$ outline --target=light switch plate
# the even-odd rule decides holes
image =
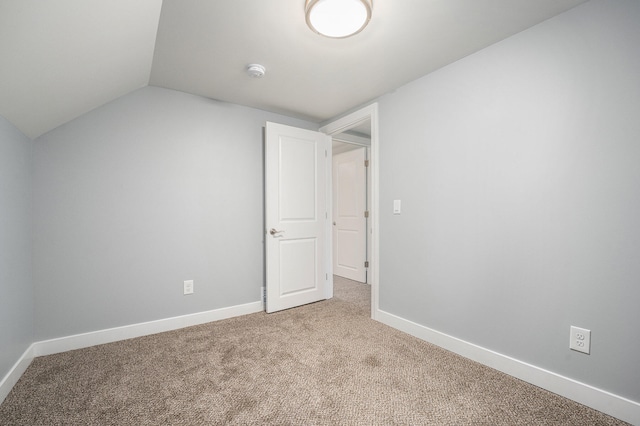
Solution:
[[[393,214],[397,215],[401,214],[401,200],[394,200],[393,203]]]

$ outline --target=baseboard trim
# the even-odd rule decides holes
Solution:
[[[640,403],[625,398],[518,360],[437,331],[381,310],[377,310],[375,319],[391,327],[485,365],[507,374],[617,418],[635,425],[640,425]]]
[[[47,340],[34,343],[34,356],[42,356],[109,343],[122,340],[154,334],[239,316],[263,311],[262,301],[249,303],[197,313],[163,319],[85,333]]]
[[[3,402],[10,392],[14,385],[15,385],[31,363],[34,357],[34,344],[31,344],[0,382],[0,405]]]
[[[35,357],[47,355],[109,343],[117,341],[159,333],[234,317],[250,314],[264,311],[264,302],[255,302],[175,317],[90,332],[42,341],[33,342],[0,382],[0,404],[1,404]]]

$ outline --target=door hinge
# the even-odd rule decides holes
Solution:
[[[365,261],[364,263],[364,267],[367,268],[369,267],[369,261]]]
[[[364,217],[367,218],[369,217],[369,211],[365,211],[364,213]]]
[[[364,166],[367,167],[369,167],[369,160],[365,160],[364,162]]]

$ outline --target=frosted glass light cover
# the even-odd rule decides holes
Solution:
[[[370,4],[362,0],[312,0],[307,3],[307,23],[313,30],[328,37],[337,38],[343,38],[354,34],[362,30],[369,21],[371,14]]]

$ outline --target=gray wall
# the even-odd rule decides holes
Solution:
[[[34,332],[33,323],[33,290],[31,269],[32,257],[31,232],[31,163],[32,141],[24,135],[0,115],[0,380],[4,377],[33,341]]]
[[[640,4],[637,0],[592,1],[413,82],[380,99],[381,218],[380,309],[464,340],[631,399],[640,402],[640,74]],[[570,324],[592,330],[591,356],[568,350]],[[392,200],[402,199],[403,214],[392,216]]]
[[[147,87],[116,100],[38,138],[34,148],[34,236],[34,262],[36,341],[259,301],[263,279],[263,126],[266,120],[308,128],[318,128],[313,124],[274,114],[155,87]],[[186,297],[182,292],[183,280],[195,279],[195,293]]]

